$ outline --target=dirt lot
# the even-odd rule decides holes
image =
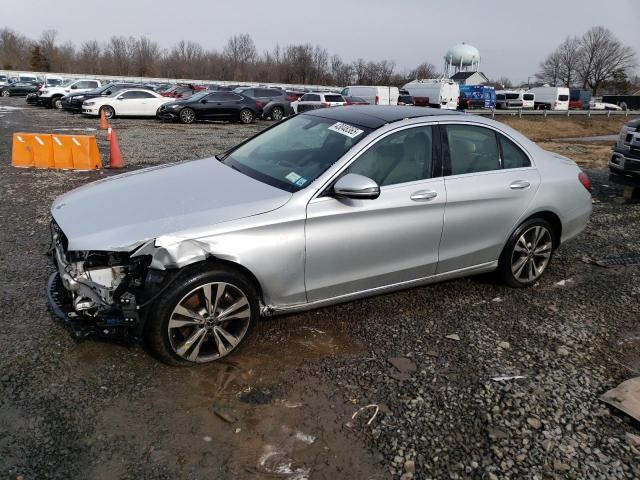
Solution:
[[[622,205],[620,188],[609,183],[606,170],[589,170],[595,185],[593,218],[581,238],[561,247],[545,277],[531,289],[513,290],[484,278],[465,279],[260,322],[242,352],[223,363],[192,369],[172,369],[157,362],[141,348],[91,341],[76,343],[46,309],[45,283],[52,266],[45,253],[49,245],[48,208],[55,196],[71,188],[113,173],[105,171],[91,173],[20,170],[9,167],[12,132],[97,128],[98,121],[49,110],[26,108],[22,99],[3,99],[0,104],[0,225],[0,315],[4,324],[0,343],[0,478],[174,479],[343,478],[640,478],[640,450],[626,434],[640,435],[640,425],[598,401],[599,395],[626,379],[640,374],[640,289],[638,265],[604,269],[592,262],[613,255],[640,255],[640,205]],[[174,125],[145,120],[114,120],[128,168],[210,156],[265,127],[265,122],[248,127],[222,124]],[[569,127],[549,118],[547,126],[520,123],[515,127],[539,140],[575,135],[585,126]],[[588,135],[617,133],[620,121],[587,124]],[[369,425],[375,406],[351,418],[362,407],[374,404],[380,410]],[[100,149],[108,147],[99,131]]]

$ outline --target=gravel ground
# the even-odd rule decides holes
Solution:
[[[640,435],[639,423],[605,405],[597,397],[627,378],[640,375],[639,266],[603,268],[593,262],[612,255],[640,255],[640,205],[622,205],[620,188],[610,184],[604,170],[589,170],[595,185],[593,218],[581,237],[561,247],[544,278],[531,289],[511,290],[485,277],[459,280],[261,322],[241,352],[222,364],[190,369],[173,369],[158,363],[141,348],[90,341],[78,343],[48,314],[44,289],[51,266],[48,257],[48,207],[57,194],[113,172],[61,172],[12,169],[9,165],[11,133],[19,131],[52,131],[63,128],[96,129],[98,121],[39,108],[5,109],[25,106],[22,99],[3,99],[0,105],[0,224],[0,313],[5,327],[0,340],[0,473],[9,479],[240,478],[640,478],[640,449],[627,434]],[[190,126],[115,119],[114,123],[128,169],[206,156],[220,152],[267,125],[201,124]],[[102,132],[97,132],[104,160],[107,147]]]

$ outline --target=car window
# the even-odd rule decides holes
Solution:
[[[569,97],[568,95],[559,95],[558,98],[559,101],[568,101]]]
[[[149,92],[135,92],[138,94],[137,97],[138,98],[146,99],[151,98],[155,98],[154,95]]]
[[[519,168],[531,166],[529,159],[525,153],[509,139],[502,135],[498,134],[500,144],[502,151],[503,168]]]
[[[320,101],[320,96],[316,94],[306,94],[299,100],[302,101]]]
[[[220,95],[221,101],[238,101],[242,100],[242,97],[233,93],[218,93],[219,97]]]
[[[121,99],[131,99],[136,98],[136,93],[138,92],[133,92],[129,91],[131,92],[125,92],[121,94],[118,98]]]
[[[490,171],[499,169],[499,156],[498,147],[494,131],[483,127],[468,125],[447,125],[446,130],[451,168],[451,174],[454,175]]]
[[[296,191],[307,186],[340,158],[354,145],[367,135],[371,130],[328,119],[309,115],[299,115],[268,129],[231,152],[224,162],[251,177],[268,184],[292,192]]]
[[[404,130],[388,135],[373,145],[349,166],[348,172],[360,174],[372,179],[381,186],[391,185],[415,181],[430,178],[432,169],[432,148],[433,142],[432,127],[417,127]]]
[[[517,93],[509,93],[505,95],[506,99],[514,100],[515,99],[519,99],[519,94]]]
[[[340,95],[325,95],[325,101],[328,102],[344,102],[344,98]]]

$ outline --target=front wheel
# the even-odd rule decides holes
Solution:
[[[240,122],[244,124],[248,124],[252,123],[254,119],[254,115],[252,111],[248,109],[244,109],[240,111],[239,116]]]
[[[2,92],[2,96],[4,97],[8,97],[10,96],[10,92],[7,90],[3,90]]]
[[[259,301],[256,289],[251,281],[240,272],[211,264],[191,268],[187,267],[174,282],[175,286],[161,296],[151,312],[145,328],[146,341],[161,360],[168,364],[176,366],[185,366],[216,361],[236,350],[259,317]]]
[[[194,123],[196,119],[196,115],[194,110],[190,108],[185,108],[180,111],[179,115],[180,121],[184,124],[190,124]]]
[[[111,119],[115,117],[115,110],[110,106],[102,106],[99,111],[99,112],[101,116],[103,112],[106,119]]]
[[[520,225],[511,236],[504,249],[499,260],[498,272],[504,282],[513,287],[519,288],[528,286],[536,282],[542,275],[550,262],[553,252],[556,247],[552,226],[546,220],[539,218],[533,218]]]

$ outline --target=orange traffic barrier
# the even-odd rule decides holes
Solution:
[[[59,135],[24,133],[16,133],[13,138],[12,165],[18,167],[28,167],[89,170],[102,168],[102,164],[99,153],[95,136],[79,135]]]
[[[119,168],[123,168],[124,164],[122,156],[117,139],[116,135],[115,130],[112,129],[110,139],[110,152],[109,167],[114,169]]]
[[[53,156],[51,135],[45,134],[32,134],[32,146],[34,154],[34,164],[36,168],[55,168]]]
[[[100,113],[100,128],[104,130],[105,129],[107,129],[107,121],[104,110],[101,110]]]
[[[71,136],[67,135],[52,135],[52,141],[53,157],[55,168],[62,169],[73,169],[74,165],[72,151],[72,145]]]
[[[33,149],[31,143],[30,134],[22,133],[16,133],[13,135],[12,152],[12,165],[16,167],[27,168],[35,166],[34,160]]]
[[[77,135],[71,135],[71,147],[73,162],[73,169],[86,170],[98,169],[102,167],[102,163],[99,154],[95,136]]]

